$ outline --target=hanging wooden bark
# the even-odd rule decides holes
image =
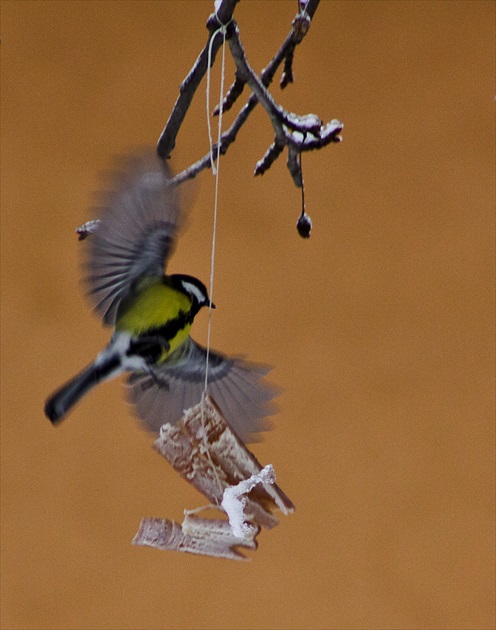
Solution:
[[[264,469],[231,428],[211,398],[206,396],[203,409],[201,403],[186,412],[180,422],[173,426],[165,424],[153,446],[181,475],[207,498],[211,505],[225,513],[222,504],[225,491],[249,480],[252,488],[241,498],[245,536],[236,536],[228,520],[201,518],[189,512],[181,525],[165,519],[144,518],[132,544],[231,559],[245,559],[237,548],[257,549],[256,537],[261,528],[270,529],[279,523],[273,512],[276,508],[286,515],[294,511],[294,505],[281,489],[275,484],[275,476],[270,476],[272,483],[265,483]]]

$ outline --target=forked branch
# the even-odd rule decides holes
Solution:
[[[288,150],[287,164],[295,184],[300,187],[302,183],[301,170],[298,157],[302,152],[317,149],[341,140],[339,134],[344,126],[335,118],[325,125],[318,116],[311,114],[301,116],[288,112],[278,105],[267,89],[280,65],[285,63],[281,84],[282,88],[293,81],[292,62],[296,46],[302,41],[309,29],[312,20],[320,0],[300,0],[297,13],[293,21],[291,30],[277,53],[259,77],[252,69],[247,59],[240,39],[238,26],[232,17],[237,0],[222,0],[217,7],[217,12],[211,15],[207,22],[209,37],[205,46],[180,88],[180,94],[158,143],[157,150],[160,156],[167,159],[173,150],[178,132],[200,82],[208,68],[208,52],[210,46],[212,65],[223,40],[223,28],[236,68],[236,77],[222,104],[223,111],[230,109],[241,94],[246,84],[251,88],[252,94],[229,129],[221,135],[220,147],[216,144],[205,156],[174,177],[172,184],[177,185],[195,176],[204,169],[211,166],[218,153],[223,155],[236,138],[237,134],[259,101],[270,117],[275,134],[274,141],[255,168],[255,175],[265,173],[286,146]],[[220,113],[218,106],[213,114]]]

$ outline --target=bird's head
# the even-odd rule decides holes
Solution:
[[[198,309],[204,306],[208,307],[210,304],[207,288],[202,282],[195,277],[183,274],[175,274],[170,276],[172,283],[189,296],[193,303],[196,303]],[[216,308],[214,304],[212,302],[212,308]]]

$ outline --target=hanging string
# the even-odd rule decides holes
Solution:
[[[205,399],[207,395],[211,332],[211,322],[213,297],[217,220],[219,182],[220,148],[223,109],[222,104],[224,88],[225,70],[225,54],[226,26],[224,25],[212,34],[208,50],[208,61],[206,87],[206,108],[212,172],[215,177],[214,210],[211,256],[211,265],[209,291],[209,302],[207,332],[207,340],[204,387],[201,399],[201,425],[205,428]],[[214,160],[214,152],[210,116],[210,84],[212,49],[213,41],[219,32],[223,35],[220,91],[219,100],[219,108],[217,150],[216,160]],[[208,446],[206,431],[204,431],[203,440],[205,451],[222,495],[223,487],[216,468],[212,460]]]
[[[223,84],[224,80],[225,54],[226,26],[222,25],[211,36],[208,48],[207,65],[206,94],[206,103],[207,125],[209,141],[211,166],[213,175],[217,175],[217,171],[218,167],[214,158],[213,143],[211,123],[210,100],[210,95],[211,89],[210,85],[211,77],[212,49],[214,40],[218,33],[222,33],[223,37],[222,50],[222,59],[221,82],[220,101],[219,99],[220,109],[218,126],[219,132],[221,128],[222,110]],[[219,150],[218,146],[217,155],[217,163],[218,165]]]
[[[222,120],[223,110],[222,103],[224,90],[225,70],[225,54],[226,26],[224,25],[212,34],[208,50],[208,58],[206,98],[207,122],[210,146],[210,151],[212,171],[215,177],[214,210],[212,242],[211,257],[211,270],[210,275],[208,320],[206,358],[204,389],[202,396],[202,404],[207,394],[209,361],[211,332],[211,323],[213,296],[217,221],[218,198],[219,184],[220,156],[220,148],[222,128]],[[210,90],[211,58],[213,42],[218,32],[223,34],[220,90],[219,99],[218,133],[217,140],[217,151],[216,162],[214,159],[214,151],[211,128],[210,115]],[[204,418],[204,403],[202,405],[202,423]]]

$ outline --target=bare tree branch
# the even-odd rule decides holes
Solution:
[[[259,100],[267,111],[275,131],[275,140],[264,157],[257,164],[254,174],[263,174],[270,166],[282,150],[283,146],[288,146],[288,167],[296,185],[301,187],[301,178],[297,160],[293,157],[300,152],[323,147],[332,142],[340,142],[339,134],[343,127],[340,121],[333,120],[325,126],[316,115],[299,116],[287,112],[276,103],[266,88],[272,81],[277,68],[284,61],[287,74],[290,70],[292,76],[291,61],[295,48],[302,40],[308,31],[313,16],[319,4],[319,0],[300,1],[298,13],[292,23],[292,29],[280,49],[259,78],[251,68],[246,58],[239,36],[238,28],[232,17],[234,4],[224,8],[224,0],[220,7],[225,9],[223,15],[232,18],[226,26],[227,31],[226,35],[237,69],[235,80],[222,104],[224,110],[230,109],[242,91],[244,84],[248,83],[253,93],[230,128],[221,136],[220,149],[215,143],[212,151],[174,177],[171,183],[176,186],[186,180],[194,177],[205,168],[211,167],[212,156],[216,159],[217,153],[225,154],[228,148],[235,140],[238,132]],[[183,84],[187,84],[188,99],[184,98],[184,103],[179,103],[182,93],[159,141],[158,151],[161,156],[168,157],[173,147],[178,130],[173,129],[181,112],[182,121],[199,82],[198,76],[206,71],[208,44],[199,57],[206,57],[201,63],[198,61]],[[219,48],[221,40],[220,36],[213,41],[212,58]],[[214,14],[208,21],[209,28],[220,25],[219,21]],[[213,114],[220,112],[218,106]],[[176,107],[180,112],[175,116]],[[195,80],[189,78],[193,73]],[[183,113],[183,105],[187,106]]]
[[[171,153],[174,148],[177,135],[197,89],[208,68],[208,52],[211,38],[215,36],[211,51],[211,64],[213,64],[217,53],[223,41],[223,37],[217,30],[223,24],[227,24],[231,21],[235,6],[239,0],[223,0],[216,15],[210,17],[207,23],[210,32],[208,40],[192,68],[180,86],[180,93],[165,127],[158,141],[157,152],[164,159],[169,158]]]

